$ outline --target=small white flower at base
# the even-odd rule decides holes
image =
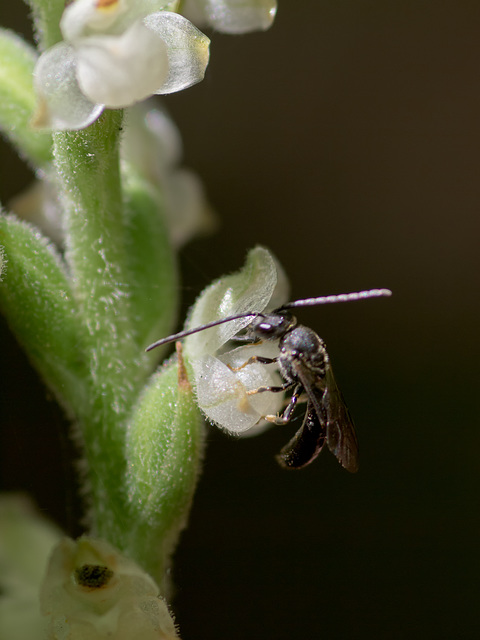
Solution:
[[[209,26],[220,32],[231,34],[239,34],[268,29],[272,24],[276,15],[277,5],[276,0],[186,0],[182,8],[182,13],[198,26]]]
[[[125,182],[130,173],[137,174],[149,183],[150,192],[158,199],[158,211],[165,214],[171,242],[175,248],[180,248],[193,237],[211,232],[216,226],[215,216],[200,179],[195,173],[181,166],[182,146],[180,132],[164,110],[155,108],[147,102],[130,107],[126,115],[124,131],[121,141],[121,155]],[[63,212],[55,186],[55,180],[47,174],[42,175],[8,203],[9,209],[22,218],[35,224],[60,247],[64,241],[64,231],[62,222]],[[158,104],[158,100],[151,100],[152,103]]]
[[[26,496],[14,494],[0,494],[0,640],[45,640],[43,632],[43,622],[38,601],[39,589],[46,569],[48,556],[62,535],[58,529],[39,514]]]
[[[173,620],[164,601],[158,597],[159,590],[153,579],[131,560],[127,558],[106,542],[83,536],[76,542],[68,538],[63,538],[53,550],[40,594],[41,611],[47,620],[47,640],[106,640],[112,638],[116,640],[168,640],[178,638]]]
[[[40,57],[34,70],[34,81],[39,101],[37,111],[32,124],[37,127],[48,127],[59,130],[82,129],[94,122],[105,108],[119,108],[132,105],[154,94],[166,94],[182,90],[202,80],[209,60],[209,39],[181,15],[164,9],[176,8],[177,3],[169,3],[159,0],[76,0],[65,9],[61,22],[61,28],[64,40],[44,52]]]
[[[248,392],[263,386],[277,386],[282,383],[275,364],[267,365],[259,363],[250,364],[236,371],[231,370],[241,366],[253,355],[273,358],[279,355],[277,342],[268,342],[229,349],[227,343],[252,321],[250,317],[236,320],[193,334],[185,339],[184,353],[192,367],[198,404],[206,417],[231,434],[258,433],[257,425],[263,416],[277,413],[282,409],[284,393],[267,392],[249,395]],[[245,267],[237,273],[221,278],[210,286],[202,293],[192,309],[186,328],[191,329],[228,316],[250,312],[260,312],[277,307],[287,300],[288,284],[283,271],[278,263],[267,250],[257,246],[248,255]]]

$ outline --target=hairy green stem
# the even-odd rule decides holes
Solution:
[[[90,357],[91,401],[81,417],[81,424],[85,446],[93,501],[94,530],[115,544],[119,544],[119,536],[128,519],[124,486],[125,470],[124,447],[124,421],[139,386],[138,348],[135,343],[130,301],[131,284],[126,247],[124,210],[122,199],[119,164],[119,147],[122,113],[118,111],[109,111],[97,122],[86,130],[72,133],[58,133],[54,135],[54,156],[62,189],[66,230],[66,259],[73,277],[74,293],[87,329],[87,351]]]
[[[63,0],[26,0],[27,4],[31,7],[32,12],[36,38],[38,41],[40,50],[44,50],[62,40],[62,35],[60,29],[60,19],[67,3]]]

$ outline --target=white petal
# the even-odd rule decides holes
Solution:
[[[34,84],[39,100],[37,111],[32,122],[33,127],[46,127],[59,130],[78,129],[85,128],[97,119],[103,110],[104,106],[88,99],[81,91],[76,78],[77,64],[76,54],[73,48],[65,43],[61,42],[49,49],[40,56],[34,69]]]
[[[191,329],[228,316],[250,312],[254,313],[263,311],[267,306],[274,292],[277,282],[277,269],[276,262],[268,250],[262,247],[257,247],[250,251],[243,269],[236,273],[221,278],[205,289],[195,303],[188,321],[186,328]],[[219,325],[215,327],[192,335],[185,339],[185,354],[191,361],[205,354],[215,354],[217,350],[243,328],[251,322],[251,318],[245,318]]]
[[[213,231],[216,226],[216,219],[213,211],[207,200],[202,182],[197,175],[187,169],[179,169],[166,176],[163,188],[165,196],[171,236],[173,244],[177,248],[182,246],[197,234],[205,234]]]
[[[184,14],[199,25],[206,24],[223,33],[238,34],[267,29],[271,26],[275,17],[277,6],[276,0],[186,0],[183,11]]]
[[[85,36],[108,34],[113,35],[121,35],[134,21],[157,11],[177,11],[180,0],[77,0],[68,6],[63,13],[60,25],[64,39],[72,43]]]
[[[161,147],[161,153],[165,167],[166,166],[172,167],[180,162],[182,154],[182,140],[180,132],[178,128],[166,112],[159,109],[150,109],[145,116],[145,122],[147,129],[153,137],[157,147]]]
[[[145,18],[144,24],[164,40],[167,46],[167,50],[169,69],[168,77],[160,89],[155,93],[166,94],[182,90],[202,80],[209,60],[209,48],[210,40],[192,24],[181,15],[165,11],[151,14]]]
[[[63,36],[66,41],[73,42],[84,36],[94,33],[107,33],[122,14],[128,10],[128,0],[77,0],[66,7],[62,15],[60,26]]]
[[[197,175],[190,171],[177,167],[181,159],[182,142],[178,129],[164,110],[149,107],[147,103],[142,103],[127,110],[127,125],[122,142],[122,159],[147,179],[160,195],[161,207],[165,212],[172,242],[177,249],[198,233],[207,233],[215,229],[215,217],[206,197],[203,186]]]
[[[267,306],[267,310],[272,310],[277,308],[284,304],[289,300],[290,290],[290,284],[287,276],[282,266],[274,255],[273,257],[275,263],[277,274],[277,282],[273,293]]]
[[[152,108],[148,102],[135,105],[127,111],[127,125],[122,142],[122,156],[133,165],[146,177],[152,182],[157,183],[163,179],[166,171],[172,169],[180,162],[182,154],[182,142],[180,133],[175,124],[165,111],[157,108]],[[158,104],[158,99],[155,98],[152,103]]]
[[[281,408],[284,394],[266,393],[247,395],[247,391],[256,389],[261,386],[279,385],[281,382],[273,367],[257,363],[245,367],[237,372],[233,372],[226,364],[237,367],[245,363],[252,354],[252,346],[244,346],[225,354],[218,359],[210,355],[204,356],[192,362],[196,384],[197,401],[201,409],[209,419],[228,432],[237,434],[247,431],[257,424],[264,415],[277,413]],[[278,356],[278,348],[275,342],[255,347],[255,354],[270,357]]]
[[[44,640],[43,623],[38,601],[38,592],[45,570],[49,554],[61,536],[61,532],[37,514],[27,498],[19,495],[0,494],[0,638],[11,640]]]
[[[168,72],[166,47],[161,39],[143,25],[141,21],[137,21],[121,36],[104,36],[84,38],[77,48],[78,58],[78,68],[77,75],[79,84],[82,90],[91,100],[102,103],[112,109],[131,105],[151,95],[165,82]]]

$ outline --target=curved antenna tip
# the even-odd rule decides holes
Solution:
[[[371,289],[343,294],[338,294],[298,300],[287,303],[281,306],[278,310],[295,308],[307,306],[312,306],[359,300],[376,297],[388,297],[392,295],[392,291],[388,289]]]

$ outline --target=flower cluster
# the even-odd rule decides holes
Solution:
[[[187,0],[184,4],[176,0],[74,0],[64,11],[60,25],[63,39],[40,56],[35,69],[35,87],[40,101],[33,122],[34,126],[63,130],[83,129],[93,123],[105,108],[121,108],[130,106],[154,94],[167,94],[184,89],[202,80],[209,60],[209,40],[188,18],[199,24],[209,26],[226,33],[241,33],[268,28],[273,22],[276,11],[276,0]]]
[[[158,200],[158,208],[165,216],[171,242],[175,248],[180,248],[196,235],[210,232],[215,226],[215,216],[206,195],[203,184],[196,173],[182,166],[182,139],[178,129],[165,110],[159,106],[157,97],[129,108],[126,113],[126,125],[120,148],[123,175],[126,182],[131,174],[139,175],[148,185],[151,195]],[[9,208],[21,218],[32,222],[60,247],[64,244],[63,210],[55,184],[55,178],[46,167],[42,173],[27,189],[16,196],[9,203]]]
[[[105,108],[119,108],[129,106],[153,94],[168,94],[188,87],[202,80],[209,58],[209,39],[184,17],[168,9],[176,8],[176,2],[167,3],[163,0],[76,0],[65,9],[60,26],[64,40],[50,48],[40,56],[35,69],[35,85],[40,104],[33,124],[58,129],[81,129],[95,121]]]

